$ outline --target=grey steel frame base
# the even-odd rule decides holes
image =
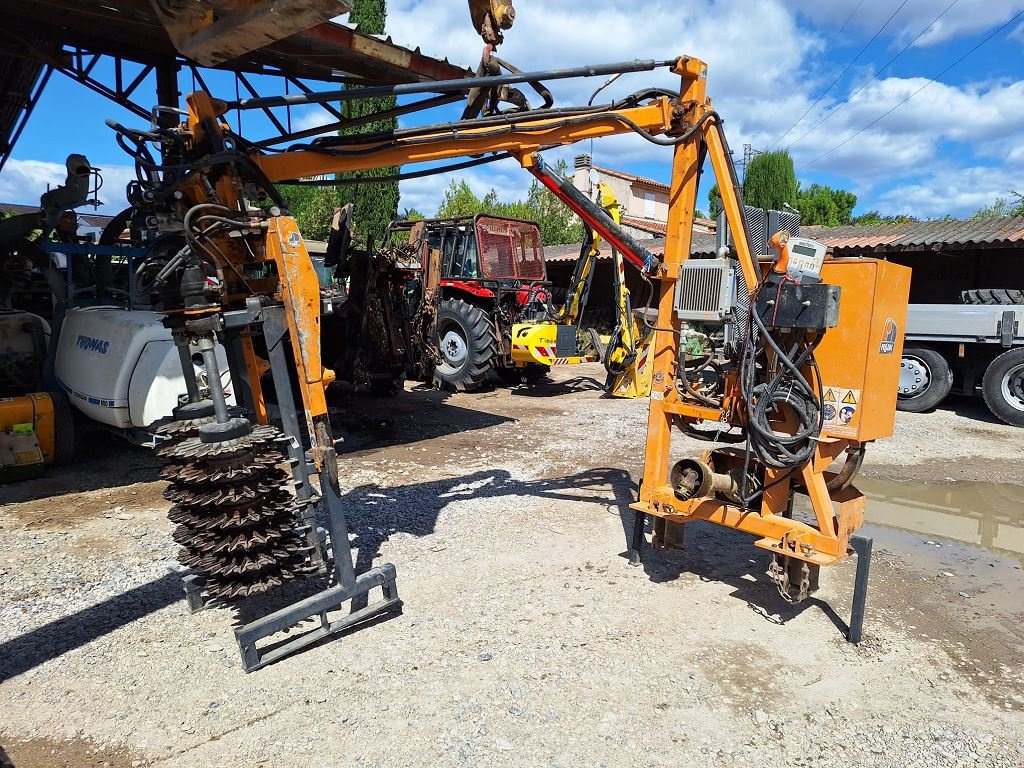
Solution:
[[[846,640],[853,645],[861,643],[867,596],[868,584],[873,545],[873,539],[858,534],[850,535],[849,543],[851,551],[857,554],[857,562],[850,618],[846,633]],[[646,542],[644,531],[646,515],[642,512],[635,512],[634,523],[628,556],[628,563],[634,567],[642,564],[642,551]]]
[[[223,312],[224,330],[221,339],[226,349],[233,383],[250,408],[252,400],[240,350],[235,348],[239,333],[259,332],[266,342],[278,403],[283,430],[291,439],[288,444],[289,461],[297,500],[303,510],[301,517],[308,530],[307,539],[320,573],[335,583],[326,589],[235,629],[235,634],[244,670],[250,673],[328,637],[355,627],[371,618],[400,611],[402,604],[397,591],[395,565],[385,564],[356,577],[344,504],[328,462],[317,471],[307,457],[288,373],[288,362],[284,351],[288,330],[282,305],[265,305],[257,299],[250,299],[245,310]],[[202,574],[190,573],[182,577],[189,613],[195,613],[208,606],[202,595],[204,580]],[[376,587],[382,587],[383,598],[332,622],[327,612],[340,610],[346,602],[367,594]],[[257,642],[318,617],[319,625],[285,641],[258,648]],[[325,514],[330,543],[317,525],[315,509],[319,504]],[[319,492],[310,482],[311,474],[319,472]]]
[[[395,567],[390,563],[361,574],[351,587],[334,586],[235,629],[235,636],[239,647],[244,671],[250,672],[261,668],[327,637],[341,632],[377,615],[400,610],[402,603],[397,592]],[[364,594],[378,586],[382,588],[383,599],[334,621],[328,619],[327,612],[338,609],[347,601]],[[319,617],[320,625],[286,642],[263,649],[256,647],[257,642],[314,617]]]

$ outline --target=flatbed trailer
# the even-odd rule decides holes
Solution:
[[[1009,424],[1024,427],[1024,305],[922,304],[911,304],[909,308],[901,368],[898,408],[905,411],[920,412],[935,407],[950,394],[981,396],[994,416]]]

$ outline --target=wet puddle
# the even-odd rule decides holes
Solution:
[[[865,513],[866,522],[864,533],[882,541],[891,540],[895,531],[915,535],[925,547],[955,541],[1024,564],[1024,487],[1010,484],[955,483],[941,484],[887,481],[860,477],[855,485],[868,497]]]
[[[900,482],[861,478],[855,484],[868,497],[862,534],[873,538],[875,549],[898,557],[910,570],[900,570],[905,584],[928,584],[926,602],[936,601],[944,607],[942,613],[952,615],[984,632],[999,628],[1011,631],[1016,645],[1024,641],[1024,615],[1019,599],[1024,592],[1024,487],[1010,484]]]

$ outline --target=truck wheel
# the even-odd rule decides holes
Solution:
[[[977,305],[1019,305],[1024,304],[1024,290],[1008,289],[974,289],[961,292],[961,299],[964,304]]]
[[[496,349],[496,340],[492,321],[488,315],[480,308],[458,299],[446,299],[441,304],[437,318],[438,347],[442,358],[433,371],[434,382],[440,387],[460,391],[470,391],[478,387],[485,379],[492,365]]]
[[[983,398],[990,411],[998,418],[1008,424],[1016,426],[1024,426],[1024,348],[1017,348],[1005,352],[994,359],[984,373],[982,384]]]
[[[929,410],[938,405],[949,393],[952,387],[952,372],[945,358],[938,352],[927,347],[905,347],[902,355],[897,404],[898,410],[917,413]]]

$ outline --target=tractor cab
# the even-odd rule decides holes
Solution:
[[[389,243],[394,242],[420,224],[430,250],[440,254],[440,284],[437,323],[439,362],[434,366],[433,377],[437,385],[461,391],[474,389],[481,384],[492,368],[505,378],[519,380],[523,375],[523,366],[514,366],[512,334],[514,324],[546,318],[550,301],[550,284],[547,279],[541,235],[535,222],[481,214],[470,217],[393,222],[389,229]],[[528,370],[527,377],[540,378],[547,370],[545,365]]]

